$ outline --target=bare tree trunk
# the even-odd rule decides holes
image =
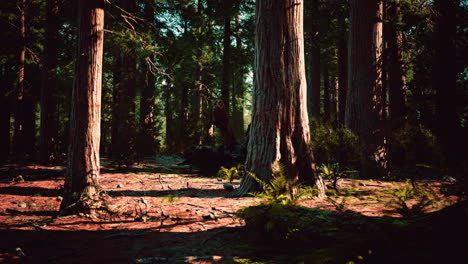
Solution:
[[[244,136],[244,118],[243,114],[244,96],[244,80],[245,72],[241,64],[239,54],[241,54],[242,48],[242,44],[240,34],[240,15],[238,14],[235,21],[236,23],[236,32],[235,36],[236,42],[236,49],[238,55],[234,56],[235,63],[235,67],[233,85],[232,100],[232,120],[234,137],[240,141]]]
[[[312,153],[309,147],[310,137],[306,100],[307,96],[304,61],[303,24],[303,3],[298,0],[257,0],[256,7],[255,72],[252,121],[249,134],[248,152],[245,165],[246,170],[253,173],[262,180],[269,181],[272,176],[272,165],[279,160],[286,168],[287,175],[290,179],[316,185],[323,194],[324,186],[321,178],[315,171],[315,166]],[[236,193],[240,195],[259,190],[259,186],[252,177],[246,174],[243,179],[241,184]]]
[[[400,17],[400,0],[393,0],[388,3],[387,14],[389,22],[387,45],[388,45],[387,50],[388,79],[389,104],[390,114],[390,119],[393,127],[400,126],[406,115],[405,84],[405,79],[403,73],[402,48],[402,33],[400,27],[401,20]]]
[[[174,136],[173,125],[173,118],[172,97],[172,92],[173,92],[171,80],[168,77],[164,95],[165,99],[165,116],[166,120],[165,133],[165,144],[167,149],[169,150],[173,150],[174,145],[174,141],[173,134]]]
[[[320,78],[321,74],[320,69],[321,65],[320,56],[320,41],[318,19],[312,23],[313,25],[310,37],[311,46],[310,47],[310,66],[308,92],[308,101],[309,115],[312,120],[318,120],[320,116],[320,92],[321,80]],[[318,16],[319,8],[319,0],[312,0],[311,7],[312,13]]]
[[[460,0],[434,0],[434,6],[436,14],[435,21],[434,41],[435,39],[433,70],[432,69],[433,86],[436,91],[436,102],[435,109],[436,117],[435,132],[443,148],[443,152],[451,175],[456,176],[456,174],[461,172],[460,176],[464,176],[462,169],[466,163],[466,155],[459,155],[466,150],[467,144],[466,136],[463,132],[457,114],[457,110],[458,102],[456,90],[457,71],[455,62],[456,60],[456,32],[457,28],[456,11],[460,4]]]
[[[56,95],[58,88],[56,70],[57,66],[58,44],[58,32],[59,26],[58,17],[59,5],[58,0],[48,0],[46,4],[47,14],[46,18],[47,20],[45,49],[45,57],[43,71],[43,75],[40,104],[41,106],[41,116],[39,150],[39,160],[41,163],[48,164],[54,161],[57,157],[57,138],[58,134],[56,122],[57,123],[56,109],[57,105]]]
[[[231,34],[231,25],[230,27],[231,19],[230,11],[231,5],[231,0],[226,0],[224,6],[225,6],[224,11],[226,13],[224,17],[224,27],[223,50],[223,59],[222,57],[223,65],[222,83],[221,92],[221,97],[229,117],[230,109],[230,95],[229,97],[232,71],[231,66],[231,56],[232,58],[231,49],[231,40],[230,42]]]
[[[338,120],[340,125],[344,126],[345,122],[346,102],[347,88],[348,76],[348,72],[347,47],[346,49],[347,43],[345,37],[341,37],[338,42],[338,100]]]
[[[144,157],[153,155],[156,153],[155,120],[155,73],[152,72],[151,67],[146,61],[142,61],[143,74],[145,74],[145,80],[141,92],[140,121],[140,138],[138,143],[139,147],[138,151],[140,156]],[[147,22],[154,23],[154,9],[151,4],[145,4],[145,19]],[[155,54],[151,53],[148,58],[152,61],[154,60]]]
[[[72,108],[70,122],[70,142],[68,156],[68,167],[64,187],[64,198],[60,207],[61,214],[66,214],[70,212],[89,212],[92,208],[92,201],[99,192],[98,180],[100,167],[99,153],[100,133],[100,125],[101,91],[104,30],[104,0],[84,0],[79,2],[79,31],[77,61],[75,72],[75,79],[72,96]]]
[[[117,101],[114,102],[114,107],[118,108],[118,121],[116,133],[116,146],[114,150],[113,159],[118,162],[119,168],[122,164],[131,165],[135,159],[136,148],[135,150],[136,128],[135,98],[136,96],[136,52],[134,47],[128,47],[128,49],[120,55],[121,70],[119,74],[121,78],[120,86],[114,87],[116,95]],[[126,12],[133,13],[136,11],[136,5],[135,0],[122,0],[121,6]]]
[[[13,148],[14,154],[18,159],[30,158],[33,150],[34,150],[34,113],[32,95],[29,87],[26,85],[25,78],[26,48],[26,10],[29,3],[28,0],[20,0],[18,5],[20,14],[19,13],[20,23],[19,29],[20,31],[20,36],[18,46],[19,46],[18,67],[16,92],[15,119],[15,127]]]
[[[9,69],[11,65],[5,64],[0,67],[0,162],[7,160],[10,154],[10,107],[10,102],[8,94],[10,93],[10,90],[13,83],[9,76]]]
[[[389,175],[383,118],[383,111],[384,103],[383,101],[381,76],[382,70],[382,14],[383,8],[381,0],[377,1],[371,0],[350,0],[350,7],[349,69],[349,77],[346,110],[346,124],[353,132],[357,134],[363,147],[361,155],[361,173],[363,177],[370,178],[380,177]]]
[[[330,108],[331,94],[329,71],[328,66],[325,62],[323,65],[323,75],[324,91],[323,104],[324,108],[324,112],[323,116],[325,121],[330,121],[331,115]]]

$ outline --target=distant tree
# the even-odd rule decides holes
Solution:
[[[150,52],[147,56],[143,58],[142,62],[143,86],[141,90],[140,119],[140,128],[138,144],[138,148],[139,156],[150,156],[156,154],[156,128],[155,119],[156,115],[155,102],[155,93],[156,89],[155,85],[156,81],[154,67],[150,64],[154,62],[155,54],[154,52]],[[144,20],[152,26],[154,23],[154,19],[155,13],[153,5],[146,2],[144,9]],[[149,44],[154,45],[154,42]]]
[[[320,116],[320,105],[321,69],[321,60],[320,55],[321,51],[320,47],[319,16],[319,10],[320,0],[310,0],[311,4],[310,8],[314,18],[312,22],[312,30],[309,32],[310,36],[310,48],[309,53],[310,59],[308,91],[308,99],[309,116],[313,119],[318,119]]]
[[[350,0],[350,20],[349,55],[349,76],[346,109],[346,126],[352,130],[359,137],[360,141],[363,146],[361,156],[361,176],[368,178],[382,177],[388,174],[387,153],[383,117],[384,104],[382,90],[382,14],[383,10],[382,1],[368,0]]]
[[[456,52],[456,36],[457,28],[456,11],[460,4],[460,0],[436,0],[433,2],[435,15],[434,36],[434,53],[432,73],[432,77],[433,87],[436,93],[435,108],[435,129],[434,131],[442,145],[444,154],[451,174],[455,175],[456,171],[462,167],[463,155],[459,155],[465,150],[467,141],[465,135],[463,135],[457,113],[457,95],[456,91],[457,83]]]
[[[57,136],[58,130],[57,121],[57,113],[56,109],[57,105],[57,95],[58,91],[57,70],[58,38],[59,20],[58,22],[59,0],[47,0],[46,5],[46,19],[47,23],[46,30],[46,34],[45,51],[43,67],[43,77],[41,89],[41,97],[40,101],[41,109],[40,137],[39,142],[39,160],[41,163],[48,164],[54,161],[57,157]]]
[[[268,182],[272,176],[272,167],[278,160],[285,166],[287,175],[291,180],[304,182],[318,187],[320,191],[324,194],[324,187],[322,179],[316,172],[312,153],[309,147],[310,137],[306,100],[307,96],[307,87],[305,78],[303,24],[303,2],[296,0],[257,0],[256,7],[255,64],[252,122],[250,128],[245,167],[247,171],[254,173],[257,177]],[[241,185],[237,190],[237,194],[241,195],[251,192],[258,191],[260,187],[252,177],[246,174],[243,179]]]
[[[79,4],[79,30],[77,60],[75,70],[75,80],[72,95],[72,108],[70,120],[70,140],[67,169],[64,186],[64,198],[60,207],[61,214],[66,214],[70,212],[90,212],[92,199],[99,193],[98,179],[100,168],[100,156],[99,152],[100,136],[101,102],[101,90],[104,30],[104,0],[82,0]]]
[[[390,119],[393,126],[397,126],[402,123],[406,116],[405,87],[405,77],[403,73],[403,43],[401,25],[400,1],[398,0],[387,1],[387,19],[390,21],[387,23],[388,29],[388,36],[386,40],[387,44],[388,85],[389,101]]]
[[[25,74],[27,44],[26,31],[26,11],[30,3],[28,0],[19,0],[18,6],[19,14],[19,32],[17,72],[15,110],[14,114],[15,120],[14,138],[13,147],[14,156],[20,159],[31,158],[34,150],[35,136],[35,128],[34,105],[31,86],[26,83]]]

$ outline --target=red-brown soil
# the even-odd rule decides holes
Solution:
[[[243,247],[238,237],[238,227],[243,225],[242,220],[235,217],[234,213],[239,209],[262,202],[256,198],[228,198],[229,194],[223,187],[224,182],[219,179],[175,172],[189,172],[186,168],[176,167],[178,160],[170,157],[162,157],[119,171],[103,165],[99,183],[108,196],[103,197],[105,210],[94,215],[56,217],[60,202],[61,189],[63,185],[63,167],[48,167],[33,165],[6,164],[0,168],[0,262],[9,263],[253,263],[255,258],[255,249]],[[399,183],[345,179],[341,184],[341,189],[345,190],[346,195],[335,199],[339,203],[345,198],[345,208],[370,216],[388,215],[386,203],[390,200],[388,189]],[[303,206],[334,210],[336,206],[329,200],[312,199],[302,202]],[[435,188],[439,183],[430,182]],[[236,181],[232,184],[236,186],[240,183]]]

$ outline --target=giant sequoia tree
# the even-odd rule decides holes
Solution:
[[[349,68],[348,85],[346,108],[346,126],[358,135],[362,145],[361,162],[361,173],[363,177],[378,177],[387,174],[387,152],[385,142],[383,116],[382,71],[382,12],[383,10],[382,1],[368,0],[350,0]]]
[[[70,142],[68,154],[68,165],[64,187],[64,198],[60,210],[62,214],[72,211],[86,211],[90,209],[90,201],[98,192],[98,180],[100,164],[99,145],[100,141],[101,97],[102,63],[103,58],[104,0],[81,0],[79,6],[79,30],[77,60],[75,70],[75,80],[72,95],[72,106],[70,122]]]
[[[256,4],[255,71],[253,107],[253,115],[249,135],[248,152],[245,166],[247,171],[254,173],[257,177],[266,181],[271,180],[273,164],[278,161],[285,165],[287,176],[291,179],[317,185],[321,191],[325,191],[321,177],[315,173],[312,153],[309,148],[310,136],[306,102],[307,90],[305,76],[303,34],[303,3],[298,0],[258,0]],[[252,177],[246,174],[237,192],[240,195],[258,190],[259,186]]]

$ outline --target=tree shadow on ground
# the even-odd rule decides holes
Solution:
[[[0,194],[14,195],[21,196],[30,196],[51,197],[56,197],[62,194],[62,190],[60,189],[52,189],[36,187],[24,187],[14,186],[10,186],[8,187],[0,187]]]
[[[154,197],[164,197],[168,196],[177,197],[192,197],[209,198],[226,197],[231,193],[223,189],[207,189],[185,188],[182,189],[168,190],[133,190],[111,191],[107,191],[107,194],[112,197],[126,196],[135,197],[141,197],[145,196]]]
[[[59,168],[55,169],[31,168],[22,167],[18,168],[8,166],[0,169],[0,179],[4,179],[14,181],[20,179],[16,177],[21,176],[21,180],[28,181],[34,181],[49,180],[62,179],[64,176],[64,169]]]

